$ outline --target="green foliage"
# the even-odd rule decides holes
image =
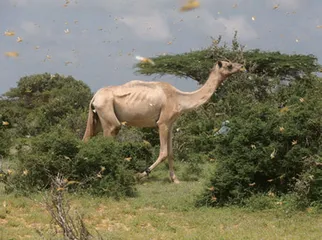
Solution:
[[[56,126],[60,127],[64,127],[76,133],[77,137],[80,139],[82,138],[86,128],[86,124],[88,115],[88,109],[74,109],[73,111],[66,114],[59,122]]]
[[[151,58],[155,63],[155,65],[151,65],[147,63],[139,63],[135,66],[138,68],[137,73],[148,75],[156,74],[162,76],[167,74],[185,78],[190,78],[200,82],[208,78],[210,68],[215,63],[206,57],[207,50],[192,51],[194,52],[172,55],[162,55],[155,58]]]
[[[202,158],[202,155],[198,154],[191,154],[193,155],[189,156],[189,161],[186,162],[184,168],[181,178],[185,181],[198,181],[202,174],[202,167],[204,162]]]
[[[318,63],[317,59],[314,55],[290,54],[283,54],[277,51],[275,52],[262,51],[258,49],[245,51],[244,56],[247,61],[247,66],[252,66],[254,63],[253,69],[253,73],[261,75],[276,76],[288,76],[297,77],[301,74],[305,74],[307,75],[318,71],[320,67]]]
[[[159,133],[157,128],[141,128],[140,131],[143,135],[142,138],[147,141],[153,146],[155,146],[159,145],[160,142],[159,137]]]
[[[14,190],[27,192],[28,191],[40,190],[49,186],[50,182],[50,177],[58,174],[59,173],[67,177],[70,175],[73,168],[73,163],[72,158],[74,158],[78,151],[79,140],[77,140],[73,134],[65,129],[58,129],[57,131],[53,131],[50,133],[45,133],[29,139],[21,139],[17,144],[18,155],[17,156],[18,160],[17,167],[6,183],[6,189],[10,191]]]
[[[1,158],[7,156],[10,148],[12,139],[11,136],[11,129],[12,127],[10,122],[8,121],[6,116],[0,113],[0,161],[1,159]],[[2,107],[1,104],[2,105],[0,101],[0,108]]]
[[[135,188],[134,173],[143,170],[152,164],[152,152],[150,144],[142,140],[144,134],[136,129],[124,129],[118,138],[122,143],[97,137],[85,145],[79,141],[85,131],[89,101],[92,95],[89,88],[82,82],[70,77],[61,76],[57,74],[51,75],[46,73],[28,76],[21,78],[17,87],[9,90],[0,101],[1,111],[0,120],[10,122],[8,126],[0,125],[0,154],[7,157],[10,147],[15,149],[19,152],[12,156],[12,162],[17,162],[17,166],[2,176],[2,181],[6,183],[7,191],[15,190],[26,193],[30,191],[46,189],[49,185],[51,177],[61,174],[71,181],[75,181],[81,183],[69,185],[70,189],[83,189],[88,192],[116,197],[127,196],[133,196],[136,192]]]
[[[197,109],[182,116],[178,120],[174,129],[174,146],[176,158],[181,161],[194,161],[193,159],[201,163],[215,158],[215,149],[216,143],[213,136],[215,132],[219,130],[223,121],[230,120],[230,116],[235,116],[241,114],[239,113],[253,108],[249,106],[257,103],[263,100],[271,99],[268,89],[275,84],[275,80],[268,81],[263,77],[259,77],[253,74],[240,74],[238,78],[230,79],[221,88],[219,94],[214,94],[212,100],[215,101],[204,105]],[[199,154],[199,158],[191,157]],[[245,112],[246,116],[249,113]]]
[[[45,133],[29,139],[28,141],[23,141],[20,145],[18,157],[18,165],[14,172],[6,178],[5,182],[7,191],[15,190],[25,193],[48,188],[52,177],[60,174],[70,181],[80,183],[70,185],[70,188],[80,188],[87,192],[99,195],[111,196],[118,198],[124,196],[132,196],[136,193],[134,173],[145,169],[151,160],[151,147],[144,143],[120,143],[111,139],[107,139],[102,137],[97,137],[87,143],[80,142],[75,135],[66,129],[58,128],[49,133]]]
[[[197,205],[220,206],[228,204],[245,204],[255,210],[273,207],[276,200],[285,198],[289,207],[303,208],[309,206],[321,206],[322,184],[321,134],[322,122],[321,79],[311,75],[320,68],[315,56],[262,51],[257,49],[244,51],[244,47],[239,44],[235,35],[231,47],[220,45],[220,37],[208,48],[175,55],[160,56],[153,58],[156,65],[141,63],[136,65],[138,73],[149,75],[155,74],[164,75],[169,74],[179,77],[194,79],[202,84],[208,79],[209,70],[217,60],[228,60],[246,63],[249,72],[232,75],[215,93],[208,104],[179,118],[174,127],[174,151],[176,160],[183,162],[182,180],[197,180],[204,173],[211,176],[204,192],[197,201]],[[10,157],[17,162],[17,167],[1,176],[7,190],[39,191],[49,186],[50,177],[62,173],[72,184],[68,185],[69,189],[80,189],[93,194],[117,197],[134,195],[136,191],[133,174],[150,166],[158,153],[159,137],[156,129],[147,128],[141,129],[127,127],[123,128],[115,141],[98,137],[85,144],[79,141],[85,131],[89,99],[92,94],[85,84],[72,78],[44,73],[21,78],[17,87],[10,90],[0,101],[0,121],[7,121],[9,125],[0,125],[0,155],[8,158],[9,149],[18,148],[18,155]],[[230,132],[226,135],[214,135],[224,120],[229,120]],[[201,164],[208,162],[216,167],[213,173],[201,171]],[[282,81],[288,80],[289,86],[282,85]]]
[[[268,52],[257,49],[245,50],[238,42],[235,34],[231,48],[225,44],[220,46],[220,36],[210,47],[196,51],[174,55],[158,56],[151,59],[157,64],[139,63],[136,66],[138,73],[149,75],[155,74],[162,75],[170,74],[175,76],[193,79],[203,84],[208,78],[209,70],[217,60],[229,60],[245,63],[249,73],[240,74],[231,76],[224,86],[219,88],[210,100],[216,104],[210,103],[203,108],[184,115],[175,125],[174,146],[177,160],[188,162],[193,170],[199,161],[212,160],[217,162],[217,167],[210,180],[209,185],[212,191],[207,190],[197,201],[197,205],[207,205],[218,206],[228,204],[244,204],[248,198],[257,194],[266,194],[271,191],[275,194],[280,195],[292,193],[296,196],[298,205],[307,206],[313,203],[318,204],[322,186],[320,182],[320,168],[314,163],[320,161],[321,151],[321,102],[320,93],[322,89],[321,80],[311,74],[317,72],[320,67],[315,56],[311,55],[289,54],[283,54],[279,52]],[[227,136],[213,136],[214,132],[219,129],[223,120],[229,120],[231,130]],[[290,86],[283,85],[281,81],[287,81]]]
[[[74,131],[79,131],[84,124],[85,115],[81,113],[88,109],[88,104],[92,94],[88,86],[82,82],[76,80],[70,76],[66,77],[57,74],[53,75],[46,73],[44,74],[37,74],[21,78],[16,88],[13,88],[5,94],[7,100],[0,101],[4,106],[1,114],[5,115],[15,127],[17,137],[28,135],[34,136],[43,132],[48,132],[49,127],[59,124],[69,127]]]
[[[320,67],[315,56],[311,55],[289,54],[283,54],[279,52],[272,52],[262,51],[258,49],[253,49],[244,51],[244,47],[239,44],[237,40],[237,32],[236,32],[232,42],[232,47],[229,48],[226,44],[220,45],[221,37],[213,41],[212,45],[203,49],[180,54],[170,55],[163,55],[151,58],[155,63],[155,66],[148,63],[139,63],[135,65],[137,74],[151,75],[155,74],[161,76],[168,74],[185,78],[190,78],[199,82],[199,83],[203,83],[207,80],[210,70],[216,61],[221,60],[226,60],[244,62],[246,63],[246,68],[252,72],[259,75],[266,75],[271,77],[280,76],[290,76],[295,77],[300,75],[298,74],[308,74],[318,71]],[[236,76],[232,76],[234,79]]]
[[[85,98],[78,99],[74,96],[78,96],[79,92],[88,94],[89,89],[87,85],[81,81],[76,81],[72,76],[65,77],[61,75],[57,74],[53,75],[46,73],[42,74],[36,74],[28,76],[23,77],[18,81],[17,88],[13,88],[8,92],[4,95],[10,98],[23,98],[25,101],[25,107],[31,106],[40,105],[49,100],[52,91],[56,92],[60,90],[61,91],[60,95],[65,95],[66,98],[73,101],[72,105],[79,106],[83,106],[84,102],[87,103]],[[68,88],[73,88],[73,91],[72,91]]]
[[[208,159],[209,152],[213,149],[209,140],[209,134],[213,133],[215,121],[208,116],[208,107],[202,107],[194,111],[190,112],[179,118],[174,129],[174,137],[173,141],[175,157],[179,161],[199,163],[204,163],[206,159]],[[195,121],[196,118],[199,121]]]
[[[227,136],[214,137],[216,148],[214,152],[219,160],[217,167],[209,183],[214,191],[206,191],[198,200],[197,205],[205,205],[243,204],[245,200],[253,194],[272,191],[279,195],[292,192],[297,194],[298,200],[307,205],[313,202],[320,202],[322,186],[321,181],[321,170],[316,166],[321,160],[322,122],[322,103],[320,99],[320,92],[322,88],[321,80],[313,76],[308,78],[297,79],[290,87],[285,87],[276,93],[276,99],[284,99],[286,105],[282,108],[278,108],[280,102],[269,99],[262,102],[245,102],[241,111],[232,115],[230,119],[231,130]],[[239,95],[239,99],[243,99],[243,95]]]
[[[245,200],[245,205],[246,205],[248,209],[255,211],[259,211],[267,209],[271,209],[275,207],[276,207],[277,203],[279,203],[276,198],[272,195],[270,196],[267,194],[256,194],[249,197],[249,198]]]
[[[7,156],[10,148],[12,139],[11,138],[9,131],[7,131],[4,127],[0,127],[0,160],[1,162],[1,158]]]
[[[102,137],[97,137],[86,144],[84,144],[75,159],[75,172],[80,173],[82,178],[89,178],[94,179],[89,183],[91,187],[89,191],[95,194],[120,197],[123,196],[133,196],[136,192],[134,175],[135,173],[144,169],[151,163],[151,150],[149,146],[143,143],[119,143],[110,139],[106,139]],[[97,170],[100,169],[101,171],[98,175]]]

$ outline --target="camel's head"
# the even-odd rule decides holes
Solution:
[[[246,71],[245,67],[241,64],[237,63],[233,63],[229,61],[218,61],[213,68],[212,71],[218,73],[223,76],[226,77],[227,77],[237,72],[244,72]]]

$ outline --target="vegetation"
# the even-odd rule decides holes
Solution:
[[[12,133],[15,138],[23,137],[27,136],[31,137],[46,132],[50,132],[52,126],[57,126],[66,127],[72,131],[81,135],[85,128],[83,123],[86,119],[85,111],[88,107],[88,104],[92,94],[89,87],[81,81],[76,80],[70,76],[66,77],[58,74],[53,75],[45,73],[43,74],[37,74],[21,78],[18,83],[16,88],[12,88],[11,90],[4,94],[4,98],[2,102],[1,115],[3,119],[7,119],[14,130]]]
[[[237,40],[237,32],[236,32],[230,48],[227,44],[220,45],[221,37],[214,40],[212,45],[206,48],[181,54],[160,56],[150,58],[155,62],[155,66],[148,63],[138,63],[136,66],[136,72],[141,74],[148,75],[156,74],[162,76],[167,74],[185,78],[190,78],[200,83],[204,83],[208,77],[209,73],[209,70],[217,60],[222,59],[244,62],[247,69],[250,69],[252,73],[262,76],[266,76],[273,77],[277,76],[284,77],[296,77],[304,74],[308,74],[318,72],[320,68],[316,57],[312,55],[288,54],[283,54],[277,51],[273,52],[262,51],[258,49],[255,49],[244,51],[244,47],[239,44]],[[238,76],[237,75],[230,77],[234,79],[239,77]]]
[[[314,74],[320,67],[315,57],[311,55],[288,55],[277,52],[263,52],[259,50],[251,50],[243,52],[235,37],[231,48],[225,46],[218,46],[219,39],[211,47],[198,51],[170,56],[162,56],[152,59],[157,65],[151,65],[144,63],[137,64],[137,72],[148,75],[153,74],[171,74],[182,77],[194,79],[201,83],[207,79],[208,70],[217,59],[227,58],[245,62],[249,70],[247,74],[233,75],[213,97],[213,101],[201,109],[186,115],[179,120],[176,127],[175,139],[177,158],[191,163],[190,168],[194,171],[199,168],[197,162],[214,161],[216,166],[205,189],[204,193],[199,196],[196,202],[197,206],[205,205],[210,206],[220,206],[228,204],[234,204],[245,205],[253,195],[272,194],[279,196],[290,194],[295,200],[297,207],[306,207],[312,205],[320,205],[321,181],[321,170],[322,110],[320,93],[322,88],[322,80]],[[230,132],[226,135],[213,136],[224,120],[229,120]]]
[[[322,82],[315,77],[296,79],[291,86],[284,87],[276,93],[277,97],[270,100],[258,102],[254,101],[244,102],[244,110],[230,116],[230,132],[225,136],[219,136],[212,139],[213,145],[216,146],[214,153],[219,160],[210,182],[211,191],[207,190],[203,196],[199,199],[198,204],[213,205],[220,205],[230,203],[242,203],[252,195],[265,193],[280,195],[287,193],[294,194],[298,201],[299,206],[308,206],[312,204],[321,204],[320,196],[321,190],[321,171],[320,167],[321,161],[321,156],[322,127],[320,94],[318,89],[322,89]],[[278,107],[282,98],[284,103],[284,107]]]
[[[110,196],[118,198],[125,196],[134,196],[136,192],[134,175],[137,171],[141,171],[151,164],[152,154],[151,147],[143,142],[139,143],[135,143],[123,142],[119,143],[110,139],[105,139],[99,136],[87,144],[81,142],[72,133],[65,129],[58,129],[49,133],[40,134],[29,141],[24,141],[17,146],[18,151],[17,156],[17,167],[6,178],[5,183],[7,192],[18,191],[25,193],[48,188],[52,177],[60,174],[64,176],[68,182],[72,184],[69,189],[85,190],[91,194]]]
[[[321,228],[322,218],[315,207],[311,207],[301,212],[292,210],[290,200],[286,199],[280,203],[280,199],[275,196],[267,196],[263,198],[252,198],[250,204],[251,208],[224,207],[220,208],[198,208],[194,207],[195,196],[203,189],[204,181],[183,182],[179,185],[170,184],[163,178],[167,173],[167,168],[160,166],[144,184],[138,185],[139,195],[134,198],[122,199],[118,201],[104,197],[97,197],[87,194],[69,194],[65,191],[65,199],[69,201],[70,208],[68,213],[75,222],[81,217],[88,231],[93,235],[93,239],[97,239],[97,232],[99,232],[103,239],[181,239],[223,239],[227,240],[244,239],[264,239],[268,240],[281,239],[299,240],[304,239],[322,239]],[[0,239],[63,239],[63,232],[56,222],[52,220],[43,199],[43,194],[34,194],[30,197],[17,197],[13,194],[6,195],[0,189]],[[261,210],[271,204],[273,209]],[[176,163],[182,170],[184,163]],[[183,171],[176,171],[181,176]],[[209,166],[203,165],[205,171]],[[51,204],[50,192],[48,197]]]
[[[203,182],[203,190],[191,197],[189,204],[199,206],[221,206],[232,205],[247,206],[251,209],[275,208],[275,202],[287,202],[297,209],[321,207],[322,181],[321,183],[322,107],[320,93],[322,89],[322,80],[314,74],[320,67],[315,56],[294,54],[289,55],[278,52],[264,52],[257,49],[245,51],[239,44],[235,35],[231,48],[225,44],[220,45],[220,37],[209,48],[177,55],[159,56],[153,59],[155,65],[140,63],[136,65],[138,73],[149,75],[154,74],[162,75],[169,74],[186,78],[190,78],[202,83],[207,79],[209,70],[217,60],[224,58],[245,63],[249,72],[231,76],[206,105],[181,117],[174,128],[174,145],[177,163],[175,166],[180,173],[179,178],[192,184],[197,180]],[[137,196],[137,183],[134,176],[152,163],[158,150],[158,136],[155,129],[138,129],[124,126],[116,140],[106,139],[99,135],[85,144],[80,141],[85,129],[89,101],[92,95],[88,86],[82,82],[69,77],[45,73],[22,77],[16,87],[4,94],[0,101],[1,112],[0,141],[1,168],[0,178],[7,193],[13,192],[27,194],[36,191],[46,191],[50,185],[50,178],[61,173],[69,184],[68,191],[99,196],[112,197],[119,199],[125,196]],[[215,135],[225,120],[229,120],[229,133]],[[155,177],[152,171],[150,179]]]

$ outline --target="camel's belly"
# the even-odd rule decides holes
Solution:
[[[157,121],[159,120],[161,110],[166,100],[166,97],[162,89],[158,87],[154,84],[150,84],[146,85],[146,83],[134,84],[136,83],[131,82],[127,85],[122,86],[124,87],[119,87],[113,90],[114,99],[113,100],[113,104],[115,113],[120,122],[126,122],[129,126],[147,127],[151,127],[156,126]]]
[[[152,127],[157,126],[156,122],[158,121],[161,109],[161,105],[160,107],[157,103],[142,103],[138,104],[132,103],[127,102],[119,103],[117,101],[114,103],[114,107],[115,113],[119,121],[125,123],[130,126],[145,127]]]

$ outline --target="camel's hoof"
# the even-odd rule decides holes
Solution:
[[[140,180],[146,177],[147,177],[147,176],[146,172],[141,172],[143,173],[137,173],[136,176],[137,180]]]
[[[180,184],[180,182],[176,177],[175,179],[171,179],[171,181],[175,184]]]

